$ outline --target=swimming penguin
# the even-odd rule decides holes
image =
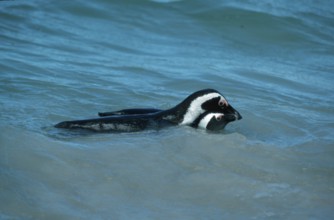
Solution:
[[[195,128],[200,128],[213,131],[216,131],[224,129],[226,125],[230,122],[241,119],[241,116],[233,115],[231,114],[225,115],[222,113],[209,112],[205,112],[197,118],[191,126]]]
[[[233,115],[234,114],[227,114],[226,116],[222,113],[208,112],[206,112],[202,114],[189,126],[196,128],[200,128],[208,130],[215,131],[224,129],[226,125],[230,122],[242,119],[241,115],[237,113]],[[120,111],[97,113],[101,117],[110,116],[129,115],[144,114],[148,114],[158,112],[164,110],[149,108],[147,109],[128,109],[118,110]]]
[[[239,120],[242,118],[240,114],[239,115],[227,114],[226,116],[222,113],[208,112],[206,112],[202,114],[189,126],[191,126],[195,128],[200,128],[208,130],[215,131],[224,129],[226,125],[230,122],[237,120]],[[113,115],[121,115],[142,114],[147,114],[157,112],[163,110],[150,108],[148,109],[125,109],[113,112],[110,112],[98,113],[101,117]]]
[[[212,89],[203,89],[192,94],[179,104],[172,108],[167,110],[153,109],[125,109],[120,111],[99,113],[99,115],[104,117],[83,120],[67,121],[61,122],[55,125],[55,127],[60,128],[73,129],[77,128],[82,129],[88,129],[98,131],[130,132],[143,130],[149,128],[158,128],[175,125],[186,125],[196,127],[204,127],[204,121],[208,121],[205,127],[207,127],[210,121],[208,118],[217,117],[216,113],[222,113],[226,117],[234,118],[234,120],[238,120],[242,118],[240,114],[228,103],[224,96],[217,91]],[[211,112],[213,113],[211,115],[205,114]],[[226,123],[223,119],[222,124]],[[201,124],[201,117],[203,121]],[[220,126],[214,126],[218,128]],[[225,127],[225,125],[220,127]]]

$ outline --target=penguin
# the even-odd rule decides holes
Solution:
[[[206,112],[202,114],[189,126],[196,128],[200,128],[208,130],[213,131],[223,130],[228,123],[236,120],[240,120],[242,118],[240,114],[236,113],[235,115],[231,114],[226,115],[226,116],[222,113],[208,112]],[[157,109],[149,108],[147,109],[125,109],[117,111],[111,112],[100,112],[97,114],[101,117],[110,116],[125,115],[146,114],[154,113],[163,110]]]
[[[99,113],[100,118],[87,119],[83,120],[65,121],[59,123],[55,125],[56,128],[75,129],[87,129],[102,132],[130,132],[143,130],[149,128],[154,128],[159,129],[163,127],[177,125],[186,125],[194,127],[206,127],[210,128],[213,127],[217,128],[220,127],[211,125],[216,121],[219,113],[224,114],[224,117],[234,117],[236,121],[242,118],[239,112],[234,109],[227,101],[223,95],[216,90],[212,89],[205,89],[193,93],[180,103],[174,107],[166,110],[154,109],[127,109],[111,112],[105,112]],[[206,113],[213,112],[210,114]],[[222,122],[225,123],[224,119]]]
[[[242,119],[241,118],[241,116],[237,114],[233,115],[233,114],[224,115],[223,113],[215,112],[205,112],[197,118],[191,126],[195,128],[200,128],[205,129],[211,131],[216,131],[223,130],[227,124],[233,121]]]
[[[242,118],[240,114],[237,112],[233,115],[234,114],[229,114],[225,116],[223,113],[207,112],[206,112],[202,114],[189,126],[196,128],[200,128],[213,131],[220,130],[224,129],[224,128],[228,123],[236,120],[240,120]],[[109,116],[114,115],[121,115],[142,114],[147,114],[157,112],[163,110],[158,109],[148,108],[146,109],[125,109],[117,111],[111,112],[102,112],[104,113],[99,112],[98,115],[101,117]]]

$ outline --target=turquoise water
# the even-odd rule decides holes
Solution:
[[[253,1],[137,1],[36,1],[0,1],[0,115],[0,219],[7,219],[332,219],[334,199],[334,100],[334,12],[331,1],[267,1],[263,2]],[[221,133],[212,133],[187,127],[174,127],[158,131],[147,131],[128,134],[82,134],[60,131],[52,126],[61,121],[95,117],[99,111],[107,111],[135,107],[169,108],[178,103],[191,93],[204,88],[213,88],[221,91],[244,118],[240,121],[231,123]]]

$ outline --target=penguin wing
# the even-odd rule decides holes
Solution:
[[[163,110],[151,108],[135,108],[133,109],[125,109],[117,111],[107,112],[100,112],[97,114],[101,117],[110,116],[129,115],[136,115],[149,114],[158,112]]]

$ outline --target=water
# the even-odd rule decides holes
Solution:
[[[0,1],[0,8],[0,73],[0,130],[0,219],[7,219],[333,219],[334,198],[334,122],[334,74],[334,13],[331,1],[265,1],[174,1],[111,1],[101,0],[92,2],[72,1]],[[243,116],[242,120],[228,125],[223,132],[212,133],[187,127],[174,127],[158,131],[147,131],[128,134],[81,134],[56,130],[51,126],[60,121],[95,117],[98,111],[107,111],[133,107],[170,108],[191,93],[204,88],[218,89]]]

